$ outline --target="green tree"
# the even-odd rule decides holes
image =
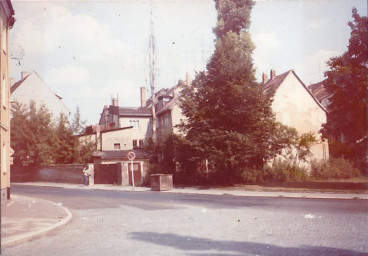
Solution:
[[[367,164],[367,133],[368,129],[367,124],[367,103],[368,99],[367,88],[368,83],[367,79],[368,75],[368,53],[367,49],[368,33],[367,34],[368,21],[367,17],[359,15],[355,7],[352,11],[352,16],[353,20],[348,23],[351,29],[351,34],[347,51],[340,56],[331,58],[327,63],[330,69],[329,71],[325,72],[326,79],[325,86],[328,92],[332,95],[330,104],[328,108],[329,113],[327,122],[322,131],[324,136],[328,138],[331,144],[330,152],[333,157],[344,157],[355,162],[356,166],[363,169]]]
[[[57,122],[52,119],[52,115],[45,105],[41,105],[38,109],[33,101],[28,106],[17,103],[12,104],[11,133],[11,146],[14,150],[14,164],[24,166],[37,166],[53,164],[65,164],[90,162],[92,159],[92,154],[96,147],[94,142],[79,140],[79,138],[73,135],[73,131],[67,117],[62,113]]]
[[[14,163],[26,166],[33,164],[32,152],[29,152],[29,148],[32,144],[31,137],[32,132],[28,129],[25,129],[25,127],[29,127],[29,121],[28,117],[29,113],[27,109],[26,105],[24,105],[17,103],[12,104],[11,133],[11,147],[15,152],[13,156],[15,160],[14,159]]]
[[[84,133],[85,131],[85,127],[86,121],[81,119],[80,110],[79,106],[78,108],[77,106],[76,111],[73,117],[72,124],[72,128],[74,135],[79,135]]]
[[[15,162],[22,165],[33,165],[50,164],[54,163],[54,156],[55,150],[54,150],[56,138],[53,125],[51,119],[52,115],[44,105],[37,109],[36,104],[31,101],[28,111],[26,106],[17,103],[12,107],[11,132],[11,145],[15,152],[14,154]]]
[[[55,130],[56,137],[57,139],[55,145],[55,162],[61,164],[66,164],[75,162],[77,154],[77,148],[78,138],[73,135],[73,131],[68,119],[62,112],[60,115],[58,124]]]
[[[181,126],[186,135],[187,142],[203,161],[207,159],[211,164],[210,171],[216,179],[232,183],[238,180],[242,172],[246,169],[262,168],[267,158],[271,156],[271,139],[277,128],[271,108],[271,99],[264,96],[260,86],[256,83],[252,58],[252,52],[254,48],[248,29],[250,24],[250,14],[254,1],[242,0],[234,1],[224,0],[215,2],[218,13],[218,21],[217,26],[214,30],[217,37],[215,47],[215,51],[207,65],[207,72],[198,73],[192,87],[184,90],[184,96],[181,105],[184,114],[187,118],[186,122]]]

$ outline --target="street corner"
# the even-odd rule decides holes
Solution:
[[[42,236],[55,229],[67,224],[72,218],[72,213],[65,207],[61,203],[17,195],[13,195],[10,201],[3,205],[2,210],[2,233],[1,231],[2,246],[7,247],[28,241]]]

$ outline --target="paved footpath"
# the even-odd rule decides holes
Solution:
[[[72,217],[72,213],[60,203],[12,194],[12,199],[2,205],[1,226],[1,246],[6,247],[27,241],[46,234],[52,230],[61,227],[70,221]],[[252,191],[241,189],[209,189],[187,188],[175,188],[171,190],[158,192],[156,193],[176,193],[222,195],[271,197],[315,198],[326,199],[363,199],[368,200],[368,193],[356,194],[346,193],[296,192],[276,192]],[[45,183],[21,183],[22,185],[56,187],[72,189],[97,190],[107,190],[136,192],[151,191],[149,187],[139,187],[108,185],[95,185],[87,187],[77,184]]]

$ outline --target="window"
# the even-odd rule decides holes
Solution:
[[[133,148],[140,148],[144,147],[144,140],[133,140]]]
[[[3,76],[3,78],[1,88],[1,96],[2,106],[5,107],[6,107],[7,95],[7,85],[5,76]]]
[[[133,148],[136,148],[138,146],[137,141],[138,140],[133,140]]]
[[[7,172],[7,150],[5,142],[2,146],[2,158],[1,160],[2,164],[1,168],[2,166],[2,170],[3,174],[6,174]]]
[[[139,120],[130,120],[129,122],[131,127],[132,125],[134,129],[139,129]]]
[[[120,150],[121,149],[120,144],[121,143],[114,143],[114,150]]]
[[[2,48],[5,53],[6,53],[7,37],[7,33],[6,26],[3,22],[2,37]]]

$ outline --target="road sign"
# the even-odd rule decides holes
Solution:
[[[133,161],[134,160],[136,156],[134,152],[133,151],[129,151],[131,152],[128,152],[127,157],[129,160]]]

